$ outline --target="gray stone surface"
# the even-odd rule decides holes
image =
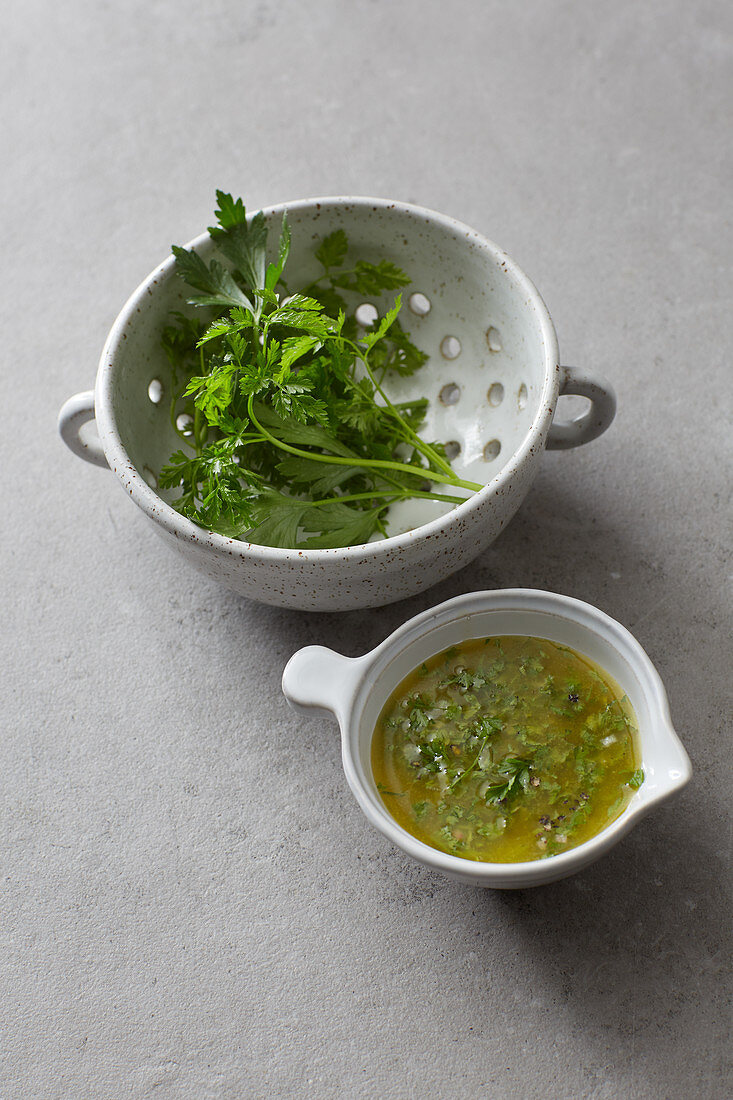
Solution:
[[[316,1097],[721,1098],[729,1095],[729,791],[731,350],[731,7],[722,2],[421,2],[100,2],[28,0],[6,16],[2,46],[4,259],[3,310],[3,590],[1,1040],[3,1097]],[[575,453],[547,454],[539,480],[503,539],[448,583],[404,604],[357,615],[304,615],[249,604],[202,580],[167,553],[112,477],[73,458],[55,436],[55,413],[68,394],[91,386],[105,333],[131,289],[169,249],[208,225],[215,186],[242,192],[250,205],[349,191],[416,201],[460,218],[501,243],[539,285],[555,320],[565,361],[594,367],[618,387],[619,418],[606,437]],[[542,586],[590,600],[628,625],[648,650],[668,686],[673,717],[696,768],[692,784],[587,873],[548,888],[505,895],[464,888],[417,868],[368,827],[344,783],[335,727],[294,717],[279,694],[280,669],[296,646],[319,641],[356,654],[431,602],[474,588],[513,585]]]

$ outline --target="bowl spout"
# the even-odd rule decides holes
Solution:
[[[690,781],[692,774],[692,765],[687,753],[671,723],[666,723],[667,755],[664,767],[661,772],[660,785],[666,796],[681,790]]]

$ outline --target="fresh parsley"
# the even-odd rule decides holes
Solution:
[[[182,443],[160,472],[159,487],[178,492],[173,506],[202,527],[251,542],[280,547],[326,548],[361,544],[386,531],[385,514],[396,501],[418,497],[457,505],[482,486],[456,476],[440,443],[424,441],[419,434],[427,407],[426,399],[393,404],[382,386],[388,375],[413,375],[428,359],[399,324],[400,294],[369,330],[359,327],[350,305],[354,295],[373,298],[408,285],[409,277],[389,259],[349,261],[349,244],[344,230],[337,229],[319,242],[315,252],[322,274],[308,286],[290,289],[283,278],[290,250],[290,229],[284,216],[275,258],[268,262],[268,229],[262,212],[248,218],[242,200],[217,190],[216,225],[208,230],[220,254],[207,264],[195,251],[173,246],[177,273],[187,286],[194,316],[175,313],[161,335],[172,373],[171,422]]]
[[[504,802],[522,791],[527,791],[529,787],[531,761],[522,758],[507,756],[502,761],[498,767],[497,771],[502,780],[489,786],[485,793],[486,802],[496,804]]]

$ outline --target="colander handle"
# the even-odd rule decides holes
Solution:
[[[586,397],[591,401],[590,408],[581,416],[569,421],[552,422],[547,439],[547,449],[566,449],[586,443],[600,436],[609,426],[614,418],[616,410],[616,397],[613,389],[607,381],[597,376],[592,376],[576,368],[562,367],[563,376],[559,391],[559,395],[576,395]]]
[[[63,404],[58,417],[58,429],[62,439],[74,454],[97,466],[104,467],[108,466],[104,452],[98,439],[83,440],[80,435],[80,430],[84,424],[95,419],[94,391],[86,391],[72,396]]]
[[[349,658],[322,646],[309,646],[297,651],[289,660],[282,675],[282,690],[288,702],[295,711],[308,715],[330,713],[342,721],[350,709],[356,687],[363,672],[366,658]]]

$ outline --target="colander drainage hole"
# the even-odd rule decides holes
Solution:
[[[500,454],[501,446],[499,440],[493,439],[486,444],[483,450],[483,456],[485,461],[493,461]]]
[[[454,405],[458,403],[461,394],[460,387],[454,383],[448,383],[440,389],[439,398],[441,403],[447,406]]]
[[[461,349],[461,344],[457,337],[449,335],[444,337],[440,345],[441,354],[448,360],[456,359],[460,355]]]
[[[149,486],[154,489],[158,489],[158,480],[156,475],[149,466],[143,466],[143,475],[144,479]]]
[[[453,440],[445,443],[444,448],[445,454],[448,460],[451,461],[457,457],[461,452],[461,444],[457,441]]]
[[[504,388],[502,384],[497,382],[490,387],[487,394],[490,405],[496,407],[500,405],[504,398]]]
[[[153,404],[158,404],[161,402],[163,395],[163,386],[159,379],[155,378],[150,381],[148,388],[148,397]]]
[[[430,300],[423,294],[419,292],[415,292],[410,297],[408,301],[409,309],[418,316],[425,316],[430,312],[431,306]]]
[[[499,332],[494,326],[491,326],[487,329],[486,336],[487,343],[490,351],[494,353],[501,351],[503,346],[501,340]]]
[[[517,400],[518,408],[521,410],[526,407],[528,396],[528,391],[526,386],[523,382],[518,389]]]
[[[176,419],[176,426],[179,432],[181,432],[185,435],[189,435],[192,431],[193,421],[192,417],[186,413],[180,413]]]
[[[378,312],[375,306],[369,303],[363,303],[356,308],[355,315],[358,324],[365,328],[369,328],[373,326],[378,317]]]

